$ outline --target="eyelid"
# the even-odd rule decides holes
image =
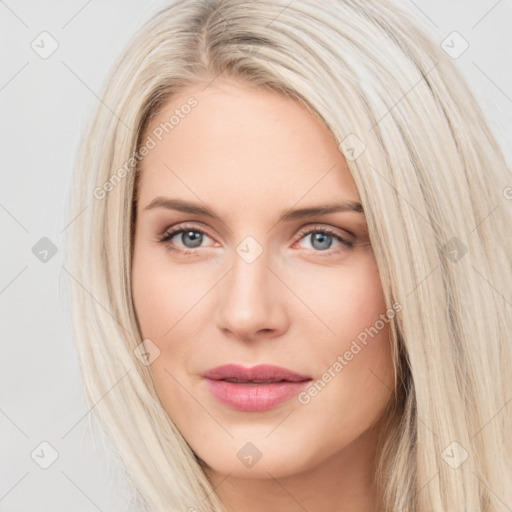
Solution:
[[[352,233],[346,230],[342,230],[338,228],[329,225],[321,224],[317,224],[306,225],[305,227],[300,229],[297,235],[300,240],[305,234],[309,234],[312,232],[327,232],[327,233],[340,238],[347,242],[351,243],[355,242],[356,236]]]
[[[209,237],[210,239],[215,240],[205,229],[195,224],[190,224],[186,222],[184,223],[180,223],[171,227],[167,227],[157,235],[157,241],[160,242],[165,243],[167,238],[168,240],[179,233],[187,230],[192,231],[198,232]]]

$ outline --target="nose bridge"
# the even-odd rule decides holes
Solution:
[[[277,283],[275,277],[267,266],[271,266],[270,255],[253,237],[247,237],[237,246],[232,258],[232,269],[223,281],[220,288],[218,324],[219,328],[230,331],[238,337],[248,339],[261,330],[279,331],[286,327],[286,317],[283,305],[279,299],[279,294],[275,287]]]
[[[263,291],[263,285],[268,279],[268,275],[269,271],[267,267],[269,263],[269,255],[267,251],[262,251],[259,255],[257,248],[250,242],[243,242],[237,247],[236,254],[233,260],[232,280],[236,290],[242,292],[242,296],[246,294],[250,296],[256,292]]]
[[[268,303],[271,299],[270,292],[271,285],[268,278],[269,271],[267,267],[268,263],[268,257],[267,253],[262,251],[259,255],[255,252],[255,248],[251,246],[251,242],[243,242],[237,247],[236,252],[233,258],[233,267],[228,279],[227,290],[228,297],[224,297],[235,305],[239,305],[240,309],[246,309],[246,315],[252,311],[253,316],[257,309],[265,308]]]

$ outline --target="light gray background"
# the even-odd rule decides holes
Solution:
[[[1,161],[0,222],[2,229],[0,289],[1,336],[0,455],[0,512],[34,512],[135,510],[128,505],[128,489],[119,467],[109,460],[108,447],[99,435],[88,431],[88,409],[85,402],[73,340],[65,290],[70,277],[62,270],[65,228],[73,218],[67,216],[65,207],[75,155],[86,118],[98,100],[97,93],[112,64],[136,29],[167,2],[161,1],[84,0],[39,2],[7,0],[0,2],[1,71],[0,76]],[[469,49],[456,60],[482,105],[510,163],[512,159],[512,2],[508,0],[414,0],[403,0],[440,42],[455,30],[469,42]],[[42,59],[30,45],[44,31],[48,31],[60,46],[48,59]],[[43,237],[48,237],[58,248],[56,255],[45,263],[35,257],[31,248]],[[35,461],[49,460],[51,449],[38,447],[45,440],[58,452],[58,459],[47,469],[42,469]]]

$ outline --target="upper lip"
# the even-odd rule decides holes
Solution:
[[[285,368],[267,364],[263,364],[247,368],[234,364],[227,364],[210,369],[201,376],[213,380],[233,380],[243,382],[273,382],[282,381],[299,382],[312,379],[309,375],[300,374]]]

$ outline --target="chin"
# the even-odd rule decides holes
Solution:
[[[216,445],[219,451],[214,453],[208,453],[205,458],[201,458],[207,468],[216,472],[238,478],[248,478],[265,479],[292,476],[312,468],[321,461],[316,459],[322,457],[318,450],[312,450],[310,454],[304,451],[304,446],[299,443],[289,447],[284,447],[277,438],[272,442],[268,440],[259,442],[233,440],[229,445]]]

